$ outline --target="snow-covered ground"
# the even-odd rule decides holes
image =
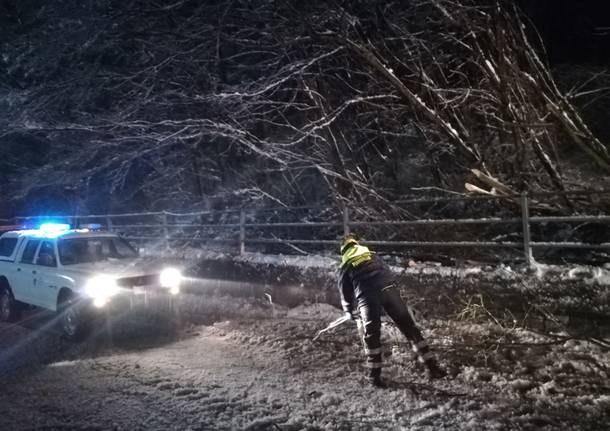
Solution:
[[[391,323],[384,326],[387,389],[371,389],[363,379],[362,352],[355,326],[349,322],[313,341],[314,334],[341,313],[327,304],[309,304],[290,309],[245,299],[215,298],[215,308],[225,306],[227,318],[207,326],[183,321],[178,327],[156,318],[115,326],[112,338],[106,331],[79,345],[68,344],[47,328],[49,321],[0,326],[0,430],[52,429],[193,430],[372,430],[401,429],[424,430],[453,429],[483,430],[528,429],[608,429],[610,414],[609,353],[593,344],[543,336],[522,330],[463,320],[429,320],[421,323],[450,376],[440,381],[428,381]]]

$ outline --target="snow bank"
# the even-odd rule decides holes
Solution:
[[[486,309],[496,313],[504,314],[504,308],[516,313],[533,306],[575,319],[602,319],[610,314],[610,265],[599,267],[579,265],[547,265],[536,263],[530,267],[501,264],[495,265],[471,265],[464,267],[447,267],[435,262],[401,261],[391,257],[388,263],[397,276],[405,297],[422,317],[431,313],[447,315],[463,312],[484,314]],[[293,307],[303,303],[324,302],[339,305],[336,283],[337,256],[266,255],[259,253],[246,253],[239,256],[207,249],[186,248],[178,250],[169,250],[164,257],[181,260],[197,276],[210,276],[263,284],[260,295],[266,294],[271,296],[274,302]]]

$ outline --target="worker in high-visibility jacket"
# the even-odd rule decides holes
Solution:
[[[410,342],[413,350],[418,355],[418,360],[426,366],[430,378],[437,378],[445,376],[445,372],[439,367],[434,357],[415,322],[411,312],[401,298],[395,282],[395,278],[387,266],[368,248],[359,244],[356,236],[348,236],[341,242],[341,260],[339,280],[339,287],[343,311],[354,319],[354,303],[356,303],[364,329],[364,336],[365,352],[367,357],[368,377],[372,385],[383,388],[385,384],[381,378],[382,360],[382,352],[380,339],[381,331],[381,313],[383,308]]]

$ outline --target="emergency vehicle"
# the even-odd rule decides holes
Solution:
[[[0,322],[16,321],[24,308],[38,307],[57,313],[58,325],[65,338],[79,340],[90,330],[95,319],[104,310],[111,308],[114,304],[152,295],[173,296],[179,294],[182,277],[180,270],[172,267],[159,268],[158,264],[144,261],[135,248],[117,234],[99,230],[97,226],[74,230],[67,224],[45,223],[34,229],[12,230],[0,235]]]

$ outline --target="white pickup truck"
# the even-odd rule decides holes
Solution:
[[[34,306],[56,312],[59,326],[65,337],[75,340],[81,339],[91,327],[91,323],[96,313],[127,297],[131,299],[138,295],[161,294],[171,296],[179,293],[182,276],[178,269],[153,267],[142,260],[135,249],[127,242],[116,234],[88,229],[70,229],[68,225],[44,224],[39,229],[10,231],[0,235],[0,320],[5,322],[17,320],[22,309],[28,306]]]

